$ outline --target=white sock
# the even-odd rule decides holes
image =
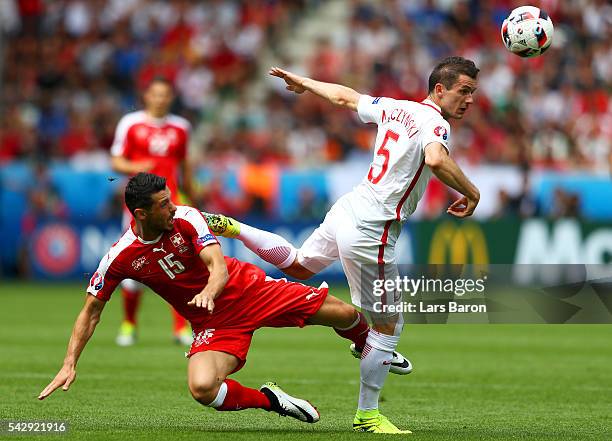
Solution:
[[[220,387],[220,388],[216,397],[212,402],[207,405],[209,407],[216,408],[220,407],[223,403],[227,394],[228,389],[227,385],[224,381]]]
[[[281,269],[289,267],[295,259],[297,254],[296,248],[285,239],[279,235],[252,227],[241,222],[240,227],[240,234],[236,237],[240,240],[252,251],[265,261],[270,263]]]
[[[358,410],[369,410],[378,409],[378,404],[380,393],[388,375],[390,367],[390,363],[393,357],[393,353],[399,341],[399,336],[392,336],[380,333],[371,329],[366,340],[366,344],[363,350],[360,365],[360,377],[361,381]]]

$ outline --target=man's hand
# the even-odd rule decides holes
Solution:
[[[286,89],[301,95],[306,89],[302,85],[305,78],[290,72],[277,67],[270,68],[269,74],[283,79],[287,84]]]
[[[70,366],[64,365],[55,377],[41,392],[38,397],[39,400],[43,400],[61,386],[64,391],[68,391],[71,384],[75,381],[76,377],[76,371],[74,366]]]
[[[447,213],[460,218],[464,218],[472,215],[477,205],[478,205],[479,199],[470,198],[463,196],[450,205],[447,210]]]
[[[188,304],[188,305],[206,309],[209,313],[213,312],[215,304],[213,299],[214,299],[213,295],[209,293],[204,290],[195,296]]]
[[[146,160],[135,161],[134,160],[133,165],[134,175],[135,173],[144,172],[148,172],[153,169],[155,165],[154,161],[150,159],[144,159]]]

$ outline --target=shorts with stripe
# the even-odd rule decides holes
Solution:
[[[382,305],[397,304],[401,299],[396,291],[389,291],[379,296],[381,281],[388,279],[396,279],[399,275],[395,258],[395,243],[401,227],[398,221],[383,222],[374,230],[357,227],[355,218],[346,204],[343,197],[332,206],[321,225],[306,240],[298,251],[297,258],[300,265],[317,274],[339,258],[349,285],[353,304],[368,311],[378,312]]]

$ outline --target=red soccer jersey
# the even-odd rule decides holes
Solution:
[[[199,254],[204,247],[218,242],[215,236],[211,234],[204,218],[197,209],[186,206],[178,206],[172,231],[163,233],[154,241],[145,241],[138,237],[130,227],[102,259],[87,288],[87,292],[104,301],[109,300],[114,290],[123,279],[133,279],[148,286],[169,303],[195,326],[200,326],[206,323],[210,316],[204,309],[188,306],[187,303],[204,288],[208,281],[209,273]],[[215,300],[215,315],[227,312],[246,290],[265,279],[265,272],[253,265],[226,257],[229,279],[223,291]]]
[[[172,193],[172,199],[176,204],[178,200],[178,171],[180,163],[186,158],[188,141],[190,130],[190,123],[184,118],[171,114],[159,119],[148,116],[144,110],[125,114],[119,122],[115,133],[115,137],[111,150],[111,156],[121,156],[129,160],[154,160],[154,166],[149,172],[165,177],[169,188]]]

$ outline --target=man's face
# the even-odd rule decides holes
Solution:
[[[149,86],[144,95],[144,101],[146,110],[156,117],[163,117],[168,113],[173,99],[174,98],[172,88],[167,84],[163,82],[154,82]]]
[[[149,230],[160,233],[164,231],[171,231],[174,223],[174,215],[176,211],[176,207],[170,198],[170,192],[167,186],[165,189],[154,194],[152,196],[153,203],[150,209],[146,210],[143,209],[145,216],[141,218],[143,225]]]
[[[440,106],[442,110],[442,114],[444,118],[462,119],[464,114],[468,108],[473,102],[473,93],[475,92],[477,85],[477,81],[462,73],[451,88],[447,89],[441,84],[436,85],[436,94],[439,90],[441,94],[440,101]]]

